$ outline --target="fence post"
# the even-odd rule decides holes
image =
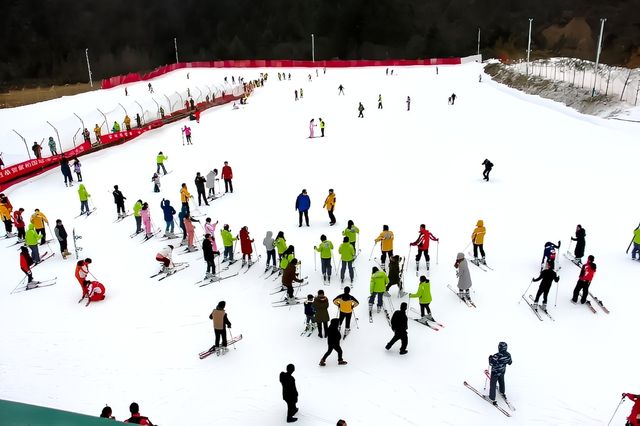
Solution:
[[[76,146],[76,138],[78,134],[78,132],[82,130],[83,129],[78,129],[75,133],[73,137],[73,143],[75,149]]]
[[[637,105],[638,99],[638,95],[640,91],[640,80],[638,80],[637,84],[636,95],[634,105],[638,106]]]
[[[56,127],[52,125],[49,121],[46,121],[47,123],[48,124],[53,128],[56,133],[56,134],[58,141],[60,149],[60,154],[62,154],[63,150],[61,145],[60,136],[59,138],[59,133]]]
[[[82,129],[85,129],[86,127],[83,121],[80,116],[79,116],[75,113],[73,114],[80,120],[82,127]],[[74,148],[75,146],[75,137],[74,139]]]
[[[134,102],[140,107],[141,113],[141,126],[143,121],[144,123],[144,112],[143,108],[139,102],[137,101]],[[154,101],[155,103],[155,100]]]
[[[609,70],[607,82],[606,86],[605,95],[606,96],[608,95],[608,91],[609,85],[611,74],[611,67]]]
[[[19,133],[14,129],[11,130],[18,135],[22,140],[24,144],[27,151],[29,160],[31,159],[30,152],[28,146],[26,142],[26,139]],[[636,95],[636,99],[637,101],[637,97]]]
[[[625,92],[627,86],[632,70],[630,69],[627,77],[624,83],[620,98],[620,101],[623,101],[624,92]]]
[[[97,109],[102,116],[103,116],[104,120],[103,124],[100,127],[101,129],[104,124],[106,130],[108,131],[109,129],[107,118],[105,114],[99,109]]]
[[[169,109],[170,114],[171,113],[173,112],[172,109],[172,105],[169,99],[166,95],[163,95],[167,101]]]
[[[118,104],[124,111],[126,116],[127,114],[128,116],[128,112],[127,111],[121,103],[118,103]]]
[[[180,105],[182,105],[180,106],[184,105],[184,101],[181,95],[176,91],[175,93],[177,94],[180,99],[181,103]]]

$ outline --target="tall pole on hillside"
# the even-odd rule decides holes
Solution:
[[[529,73],[530,54],[531,50],[531,40],[532,26],[533,18],[529,18],[529,28],[528,39],[527,56],[526,75],[530,74]]]
[[[601,25],[597,51],[595,66],[595,70],[594,81],[592,91],[592,97],[595,96],[596,84],[598,74],[598,70],[599,62],[601,51],[601,46],[603,35],[604,25],[607,19],[605,18],[601,18],[600,21],[601,21]]]
[[[314,39],[314,35],[312,32],[311,36],[311,40],[312,58],[312,62],[315,62],[315,46]]]
[[[174,37],[174,49],[175,51],[176,63],[180,62],[179,61],[178,52],[177,43],[177,39],[178,38]]]
[[[481,31],[480,27],[478,27],[477,44],[477,55],[480,55],[480,47]]]
[[[88,48],[86,48],[85,51],[86,60],[87,64],[89,79],[90,86],[93,87],[92,79],[92,75],[88,53]]]

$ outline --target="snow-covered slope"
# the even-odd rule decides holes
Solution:
[[[299,425],[333,424],[342,417],[351,425],[500,424],[604,425],[624,392],[637,392],[636,311],[638,266],[624,252],[638,220],[633,185],[637,178],[637,129],[633,125],[583,116],[565,107],[494,84],[486,77],[478,83],[479,64],[455,66],[401,68],[388,77],[383,68],[332,70],[308,83],[308,70],[292,69],[292,81],[278,82],[276,69],[239,111],[227,106],[204,112],[199,126],[192,122],[194,146],[181,146],[180,122],[148,133],[135,141],[82,158],[84,182],[98,210],[88,218],[73,219],[79,212],[77,186],[66,188],[58,169],[6,191],[15,207],[25,207],[27,216],[39,207],[53,224],[58,218],[82,235],[83,255],[93,258],[92,273],[107,287],[107,300],[85,307],[80,304],[73,259],[62,261],[58,254],[35,269],[36,279],[58,276],[57,286],[9,295],[21,276],[16,248],[0,247],[3,281],[0,297],[0,382],[0,397],[96,415],[107,402],[119,419],[126,417],[128,404],[135,400],[153,421],[163,425],[208,424],[234,425],[283,423],[286,415],[277,374],[293,362],[299,393]],[[225,160],[234,168],[234,193],[193,211],[230,225],[233,233],[247,225],[263,259],[246,274],[203,288],[194,285],[206,269],[199,252],[175,257],[192,266],[163,282],[148,278],[159,269],[154,255],[164,245],[155,239],[145,243],[128,237],[135,229],[133,217],[114,225],[115,209],[110,191],[117,183],[127,198],[128,210],[138,198],[150,202],[154,224],[163,224],[160,202],[164,196],[179,206],[179,185],[185,181],[193,194],[195,173],[220,168]],[[320,271],[314,271],[314,248],[323,232],[337,246],[349,218],[362,230],[354,295],[362,302],[356,313],[361,322],[342,345],[348,366],[338,366],[333,354],[325,368],[317,366],[327,344],[316,336],[300,337],[305,321],[301,306],[272,309],[274,282],[260,277],[265,259],[261,243],[266,231],[284,231],[311,282],[300,295],[324,289],[330,300],[342,291],[337,279],[323,287]],[[400,357],[397,346],[387,353],[383,346],[393,336],[382,313],[369,325],[366,312],[373,241],[385,223],[396,233],[395,253],[406,256],[422,222],[440,239],[439,252],[432,246],[432,312],[447,327],[436,332],[410,320],[408,354]],[[556,321],[539,321],[519,298],[539,269],[544,242],[562,240],[563,253],[578,222],[587,230],[587,254],[595,254],[598,269],[591,288],[613,312],[609,315],[573,305],[569,299],[580,270],[562,256],[557,308],[552,288],[550,310]],[[488,355],[495,352],[499,341],[507,341],[514,362],[507,370],[507,393],[518,409],[510,420],[461,385],[465,379],[482,390]],[[476,309],[467,308],[445,286],[456,283],[454,264],[456,253],[465,249],[477,219],[485,220],[487,261],[496,271],[484,272],[470,264]],[[228,355],[200,361],[196,354],[212,345],[213,331],[208,316],[219,300],[226,300],[233,333],[245,336]],[[71,104],[93,103],[121,88],[0,112],[1,120],[26,120],[37,111],[64,111]],[[298,228],[294,200],[304,187],[311,197],[311,227]],[[153,194],[151,180],[158,150],[169,156],[161,194]],[[331,228],[322,205],[329,188],[336,190],[338,224]],[[191,79],[221,82],[226,70],[191,70]],[[326,120],[326,138],[307,139],[309,119]],[[186,71],[164,76],[162,84],[183,88]],[[482,161],[487,157],[495,164],[490,183],[482,182]],[[405,284],[410,291],[417,289],[414,260],[410,260]],[[253,78],[262,70],[233,70],[233,74]],[[129,94],[146,91],[146,83],[129,86]],[[365,105],[365,119],[356,119],[359,100]],[[294,102],[293,91],[304,88],[304,99]],[[377,94],[382,94],[385,109],[376,109]],[[446,103],[452,91],[458,96],[454,107]],[[405,97],[411,96],[411,111],[406,111]],[[344,84],[346,95],[338,96],[338,85]],[[392,290],[395,307],[401,304]]]

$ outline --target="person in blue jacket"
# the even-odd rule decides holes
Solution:
[[[181,244],[182,245],[188,244],[187,243],[187,233],[186,228],[184,222],[184,218],[189,214],[188,209],[186,206],[182,206],[181,212],[178,214],[179,224],[179,225],[183,232],[183,238]]]
[[[306,190],[307,189],[303,189],[301,193],[297,196],[295,208],[299,213],[299,227],[302,227],[302,219],[304,214],[306,226],[309,226],[308,210],[309,210],[311,202]]]
[[[160,206],[163,211],[165,223],[166,223],[166,227],[164,235],[166,237],[173,236],[174,232],[174,216],[176,213],[175,209],[170,205],[170,201],[163,199],[161,202]]]

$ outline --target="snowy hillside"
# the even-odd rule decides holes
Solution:
[[[605,425],[624,392],[639,393],[636,336],[639,265],[624,252],[638,223],[638,203],[634,191],[638,158],[637,124],[586,117],[564,106],[495,84],[486,76],[479,84],[480,64],[452,66],[397,68],[391,77],[381,68],[327,70],[316,79],[314,70],[291,69],[292,81],[279,81],[273,68],[265,87],[256,89],[246,106],[234,111],[229,105],[203,112],[199,125],[192,121],[193,146],[182,146],[179,121],[124,144],[82,158],[84,182],[97,209],[90,217],[79,217],[78,187],[66,188],[58,168],[5,191],[15,208],[25,207],[25,220],[39,207],[53,225],[58,218],[81,235],[82,256],[94,259],[90,270],[106,287],[107,299],[87,306],[77,303],[82,292],[74,276],[75,257],[62,261],[57,243],[48,245],[57,255],[33,269],[36,280],[58,276],[57,285],[9,295],[22,276],[14,238],[0,247],[3,278],[0,294],[0,398],[97,415],[107,402],[118,419],[126,419],[129,402],[138,401],[142,413],[160,425],[274,425],[284,423],[286,410],[277,376],[288,363],[295,363],[300,425],[333,425],[341,417],[352,425]],[[204,287],[195,285],[207,269],[200,252],[176,255],[174,260],[190,262],[190,267],[163,281],[148,278],[159,269],[154,256],[166,243],[129,237],[136,227],[132,216],[117,224],[111,189],[118,183],[130,211],[137,198],[149,202],[154,225],[164,224],[159,201],[167,197],[178,210],[180,184],[184,182],[195,196],[194,175],[222,167],[225,160],[234,168],[234,192],[202,207],[191,201],[192,212],[230,226],[234,235],[247,225],[262,259],[245,274]],[[362,304],[355,310],[360,322],[342,344],[347,365],[339,367],[333,354],[324,368],[317,365],[327,346],[324,338],[299,336],[305,325],[302,305],[273,309],[275,282],[261,278],[265,257],[262,241],[267,231],[284,231],[310,281],[299,296],[324,290],[330,300],[342,292],[335,272],[330,286],[323,286],[320,270],[314,271],[314,247],[323,233],[338,247],[349,218],[362,230],[353,294]],[[383,349],[392,334],[382,313],[366,321],[373,240],[387,223],[395,234],[395,253],[406,257],[422,222],[441,240],[431,248],[431,312],[446,327],[437,332],[410,320],[408,355]],[[594,313],[569,301],[580,270],[562,255],[557,306],[555,284],[551,291],[549,309],[555,320],[539,321],[520,298],[532,278],[538,275],[544,242],[561,240],[564,254],[578,222],[586,228],[586,254],[594,254],[598,269],[590,289],[610,308],[612,314]],[[499,341],[507,341],[513,361],[506,374],[507,394],[517,409],[509,419],[462,386],[465,380],[482,391],[488,355],[495,353]],[[487,262],[495,270],[484,272],[470,264],[475,309],[465,306],[446,286],[456,286],[455,254],[464,251],[478,218],[485,221]],[[0,112],[0,122],[27,122],[36,114],[70,114],[76,108],[90,109],[104,97],[111,104],[124,90],[117,88]],[[219,300],[225,300],[233,334],[245,337],[227,355],[199,360],[196,354],[212,345],[213,329],[208,316]],[[225,74],[256,78],[261,70],[215,70],[191,70],[191,81],[222,81]],[[310,227],[298,228],[295,198],[304,187],[311,197]],[[151,179],[159,150],[169,156],[160,194],[153,193]],[[331,227],[322,205],[330,187],[335,189],[337,225]],[[184,89],[186,70],[170,74],[153,84]],[[326,138],[307,139],[309,119],[326,121]],[[418,289],[413,248],[404,285],[410,292]],[[495,164],[490,183],[482,182],[482,162],[486,157]],[[21,143],[1,141],[0,152],[21,152]],[[130,96],[142,95],[147,89],[145,82],[128,86]],[[614,424],[623,424],[628,401],[618,413]],[[366,108],[363,119],[356,118],[358,101]],[[304,89],[304,98],[294,102],[294,89]],[[396,310],[401,302],[394,287],[391,297]],[[456,92],[456,105],[447,105],[447,97]],[[381,93],[385,109],[375,108]],[[406,111],[406,97],[411,96],[411,111]],[[338,96],[338,85],[344,85],[345,96]],[[241,269],[239,262],[223,275]]]

